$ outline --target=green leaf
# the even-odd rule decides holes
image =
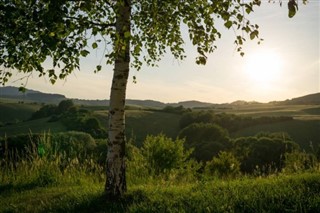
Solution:
[[[50,79],[50,83],[53,84],[55,84],[56,80],[54,79]]]
[[[289,10],[288,17],[291,18],[295,16],[296,12],[296,10]]]
[[[232,21],[228,20],[229,21],[225,22],[224,26],[229,29],[230,29],[232,25]]]
[[[254,32],[251,32],[250,34],[250,38],[252,41],[255,37],[255,36]]]
[[[205,56],[200,56],[196,59],[196,63],[199,65],[205,65],[207,60]]]
[[[80,51],[81,56],[86,57],[89,53],[89,51],[85,50],[81,50],[83,51]]]
[[[98,65],[96,66],[97,72],[100,71],[101,71],[102,67],[101,65]]]
[[[252,40],[256,37],[258,37],[259,32],[256,30],[254,30],[254,31],[250,33],[250,39]]]
[[[95,49],[99,46],[98,45],[95,41],[92,45],[92,48]]]
[[[251,14],[249,13],[253,12],[252,6],[248,5],[244,5],[246,6],[245,12],[246,11],[247,14]]]

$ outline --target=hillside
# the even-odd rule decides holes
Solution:
[[[32,113],[33,113],[38,110],[41,106],[42,105],[33,104],[21,103],[1,103],[0,101],[0,123],[15,123],[17,122],[26,120],[30,118]]]
[[[316,94],[311,94],[300,97],[295,98],[288,100],[282,102],[285,104],[308,104],[306,105],[313,104],[320,104],[320,93],[314,93]]]
[[[64,95],[58,94],[43,93],[35,90],[27,89],[24,93],[19,91],[20,90],[16,87],[12,87],[8,86],[10,87],[0,87],[0,98],[3,99],[13,99],[17,100],[21,102],[27,101],[45,103],[58,103],[66,98]]]

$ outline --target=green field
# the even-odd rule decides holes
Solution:
[[[33,121],[20,122],[16,124],[8,125],[9,126],[0,127],[0,137],[5,135],[8,136],[23,134],[29,134],[30,132],[35,133],[51,132],[53,133],[58,132],[62,132],[66,131],[66,129],[64,125],[60,122],[48,122],[49,118],[42,118],[44,119],[32,120]]]
[[[23,121],[29,119],[32,113],[38,110],[41,106],[41,105],[34,104],[30,103],[22,103],[4,102],[1,98],[0,107],[0,122],[5,123],[14,123],[19,121]]]
[[[320,110],[319,105],[284,105],[268,103],[269,104],[254,104],[234,106],[226,108],[217,108],[213,109],[214,111],[219,112],[232,113],[238,115],[250,116],[254,117],[269,116],[291,116],[295,118],[302,119],[315,119],[320,120]]]

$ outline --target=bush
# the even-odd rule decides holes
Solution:
[[[268,173],[277,171],[281,170],[284,164],[284,159],[285,153],[289,153],[299,149],[299,146],[293,141],[291,139],[287,133],[260,133],[255,136],[247,137],[243,137],[235,139],[233,143],[233,151],[236,157],[240,160],[241,164],[241,171],[243,172],[250,173],[254,172],[258,168],[264,173]]]
[[[213,156],[216,156],[220,152],[231,148],[231,144],[228,136],[228,132],[224,129],[216,124],[206,123],[193,123],[179,132],[179,138],[185,138],[187,146],[195,148],[193,155],[197,160],[206,161],[211,160]]]
[[[149,172],[147,168],[147,162],[143,155],[141,151],[138,147],[134,146],[132,140],[129,140],[127,144],[126,143],[126,148],[127,168],[127,181],[133,184],[137,184],[145,181],[150,177]]]
[[[94,117],[89,117],[89,118],[85,120],[83,126],[82,125],[81,130],[90,134],[95,138],[106,138],[107,136],[107,132],[101,125],[98,119]]]
[[[282,171],[286,173],[292,173],[303,172],[307,170],[311,170],[316,169],[318,163],[315,155],[303,152],[295,151],[294,152],[285,154],[284,167]]]
[[[217,176],[221,178],[224,178],[235,177],[240,174],[240,163],[232,153],[223,151],[219,153],[217,157],[213,157],[213,158],[209,163],[208,161],[205,167],[205,171],[206,175],[213,176]]]
[[[72,100],[64,100],[60,102],[57,108],[57,114],[62,114],[68,112],[73,106],[74,108],[74,104]]]
[[[2,159],[5,154],[6,153],[10,153],[12,158],[18,158],[18,155],[21,159],[22,158],[26,157],[28,149],[29,148],[33,146],[31,145],[37,146],[39,141],[42,136],[41,134],[21,134],[23,135],[18,135],[2,138],[0,138],[0,159],[1,157]]]
[[[42,107],[37,111],[33,113],[30,119],[33,120],[37,119],[51,116],[55,115],[57,110],[57,106],[53,105],[45,105]]]
[[[65,152],[67,156],[71,158],[78,157],[82,156],[82,158],[87,155],[91,154],[94,150],[96,146],[95,140],[93,139],[91,135],[83,132],[79,132],[71,131],[69,132],[53,134],[51,140],[53,144],[54,151],[60,153],[61,153]]]
[[[147,136],[144,142],[143,146],[141,150],[142,155],[146,160],[147,165],[150,173],[153,173],[157,175],[169,172],[174,169],[182,168],[190,156],[193,150],[185,150],[184,145],[184,140],[177,139],[175,141],[169,138],[162,134],[161,134],[157,136]]]

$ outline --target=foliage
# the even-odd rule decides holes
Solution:
[[[310,144],[311,140],[314,146],[320,145],[319,131],[319,120],[314,119],[310,120],[302,120],[294,119],[294,120],[277,123],[253,126],[249,128],[241,130],[237,132],[232,136],[237,137],[254,135],[262,131],[267,132],[287,132],[292,138],[295,142],[299,144],[301,148],[309,152],[312,151]]]
[[[163,112],[165,112],[177,114],[183,114],[187,112],[191,111],[191,109],[186,109],[181,105],[176,107],[171,106],[167,106],[162,109]]]
[[[207,161],[212,159],[212,157],[217,155],[221,151],[229,149],[231,145],[227,131],[219,126],[215,124],[205,123],[193,123],[180,131],[179,138],[185,138],[187,147],[191,147],[195,149],[193,156],[198,160]]]
[[[126,147],[127,167],[127,178],[128,182],[134,185],[135,184],[141,184],[151,179],[153,175],[149,172],[154,169],[149,167],[149,163],[148,165],[146,158],[142,155],[142,150],[133,145],[134,141],[132,137],[127,144]]]
[[[156,136],[147,136],[141,149],[142,156],[146,159],[147,167],[157,175],[164,173],[170,172],[171,170],[176,169],[183,167],[185,162],[187,161],[191,154],[193,150],[185,150],[184,146],[184,140],[179,139],[173,140],[169,138],[162,134]]]
[[[241,171],[246,172],[252,173],[257,169],[262,170],[263,173],[267,174],[278,170],[279,171],[283,168],[284,164],[284,159],[285,153],[289,153],[295,151],[293,150],[298,150],[299,146],[285,133],[260,133],[253,137],[246,137],[236,138],[233,143],[233,151],[236,157],[240,160],[241,164]]]
[[[43,118],[55,115],[57,111],[57,106],[53,105],[45,105],[42,107],[37,111],[33,113],[30,119],[33,120],[41,118]]]
[[[72,100],[63,100],[57,106],[53,105],[45,105],[37,111],[33,113],[31,119],[37,119],[45,117],[50,117],[49,122],[56,122],[61,120],[64,125],[66,126],[67,130],[72,131],[82,131],[91,134],[95,138],[106,138],[107,134],[106,130],[101,126],[100,121],[96,118],[92,116],[90,111],[84,109],[80,109],[76,106],[74,104]]]
[[[75,107],[75,106],[72,100],[68,99],[70,100],[62,100],[58,105],[56,113],[59,114],[63,114],[67,112],[74,107]]]
[[[182,129],[188,126],[193,123],[212,123],[213,121],[214,114],[212,111],[206,110],[208,111],[190,112],[186,113],[181,117],[180,122],[180,128]]]
[[[132,1],[131,21],[133,26],[131,32],[125,32],[121,40],[115,29],[116,18],[121,2],[116,3],[103,1],[85,2],[77,4],[69,1],[46,1],[12,3],[2,2],[0,6],[1,11],[0,15],[1,21],[0,30],[2,34],[1,40],[0,65],[6,68],[14,68],[25,73],[36,71],[41,76],[48,75],[52,84],[58,79],[63,79],[74,70],[80,67],[80,58],[89,55],[88,40],[91,34],[96,40],[89,45],[94,49],[103,46],[102,39],[107,43],[113,43],[114,47],[111,52],[105,55],[107,63],[112,64],[119,53],[120,46],[128,39],[131,43],[131,53],[133,57],[132,66],[138,69],[142,67],[141,57],[149,65],[154,65],[163,55],[167,50],[167,46],[175,58],[180,59],[185,58],[183,46],[185,42],[182,37],[180,26],[181,22],[188,27],[189,38],[199,54],[195,61],[199,64],[205,64],[207,59],[206,54],[212,52],[216,48],[215,43],[222,35],[215,26],[216,18],[223,20],[225,28],[236,28],[235,42],[238,46],[237,51],[243,55],[242,46],[245,39],[242,32],[250,35],[250,39],[259,38],[258,26],[245,19],[245,15],[253,11],[254,6],[258,6],[262,3],[256,0],[248,2],[230,1],[217,1],[213,2],[203,1],[195,3],[183,3],[176,1],[164,2]],[[2,69],[0,83],[6,83],[13,74],[9,71]],[[43,63],[47,57],[52,58],[53,69],[43,69]],[[101,65],[97,65],[96,71],[101,71]],[[146,49],[148,54],[144,55],[142,49]],[[55,68],[61,68],[58,74]]]
[[[53,134],[51,140],[53,141],[51,146],[54,148],[53,152],[57,152],[62,154],[65,153],[67,157],[72,158],[78,157],[83,159],[91,154],[94,150],[96,146],[96,142],[95,141],[90,134],[85,133],[83,132],[79,132],[71,131],[69,132]]]
[[[73,158],[77,157],[83,159],[89,156],[94,150],[96,146],[95,140],[87,133],[79,132],[65,132],[63,133],[52,134],[48,133],[36,134],[31,134],[21,135],[3,138],[0,138],[0,157],[4,157],[6,153],[10,153],[11,157],[16,160],[22,160],[29,156],[30,152],[34,154],[37,150],[40,145],[44,148],[45,156],[63,155],[67,158]]]
[[[38,135],[36,137],[30,137],[27,143],[23,144],[23,150],[18,150],[17,148],[13,148],[11,143],[8,147],[8,141],[5,141],[3,156],[2,154],[0,162],[3,174],[2,179],[9,182],[15,179],[17,180],[17,175],[21,175],[24,174],[27,181],[32,185],[45,186],[57,183],[59,178],[62,175],[58,166],[52,159],[57,157],[56,152],[53,152],[54,149],[51,145],[50,137],[48,134]],[[43,149],[40,154],[40,147]],[[19,182],[24,180],[18,180]]]
[[[295,151],[290,153],[285,153],[285,157],[284,164],[283,172],[288,173],[296,173],[303,172],[308,170],[312,170],[316,169],[319,165],[319,163],[317,160],[316,156],[310,153],[303,152],[299,151]]]
[[[216,157],[215,157],[210,161],[206,163],[205,170],[206,175],[211,176],[217,176],[221,178],[228,178],[233,177],[233,178],[239,175],[240,173],[240,163],[236,157],[230,152],[221,151]]]
[[[28,151],[27,148],[32,146],[32,141],[38,141],[33,144],[37,146],[39,139],[40,141],[41,135],[39,134],[20,134],[22,135],[17,135],[9,137],[0,138],[0,157],[4,157],[6,153],[10,153],[12,156],[12,158],[16,159],[20,157],[26,157]]]
[[[77,113],[78,109],[77,108],[74,104],[72,100],[62,100],[58,105],[58,106],[51,104],[42,106],[39,110],[32,114],[31,119],[36,119],[53,116],[57,116],[56,119],[59,119],[59,116],[63,115],[67,115],[69,113],[73,114]]]

